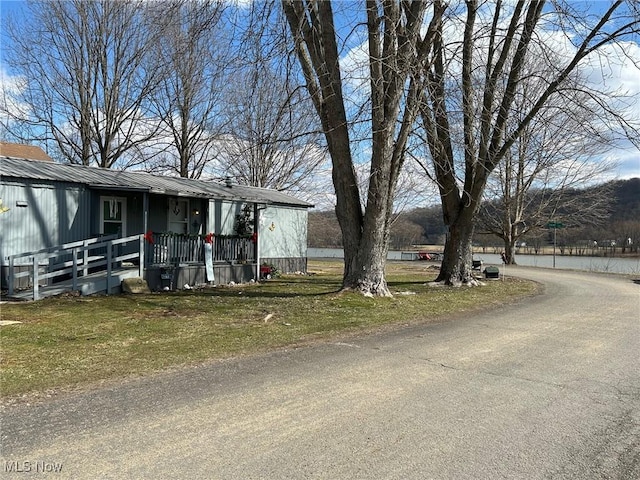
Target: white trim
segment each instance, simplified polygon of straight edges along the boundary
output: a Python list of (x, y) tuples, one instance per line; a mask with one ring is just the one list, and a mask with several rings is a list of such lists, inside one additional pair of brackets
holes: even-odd
[(113, 215), (117, 214), (118, 202), (122, 211), (120, 220), (112, 221), (108, 219), (106, 221), (112, 223), (121, 223), (121, 236), (126, 237), (126, 228), (127, 214), (126, 199), (125, 197), (105, 196), (100, 196), (100, 219), (99, 230), (100, 234), (104, 234), (104, 226), (105, 220), (104, 215), (104, 202), (109, 202), (109, 207)]

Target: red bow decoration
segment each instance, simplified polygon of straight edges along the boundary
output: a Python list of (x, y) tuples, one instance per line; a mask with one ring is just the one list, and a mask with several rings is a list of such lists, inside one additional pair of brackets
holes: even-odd
[(251, 241), (254, 243), (256, 243), (258, 238), (258, 236), (257, 232), (254, 232), (251, 237)]
[(143, 236), (145, 240), (151, 244), (155, 243), (154, 242), (153, 237), (153, 232), (150, 230), (148, 230)]
[(206, 244), (207, 243), (212, 244), (213, 242), (213, 240), (214, 234), (210, 232), (206, 235), (204, 240)]

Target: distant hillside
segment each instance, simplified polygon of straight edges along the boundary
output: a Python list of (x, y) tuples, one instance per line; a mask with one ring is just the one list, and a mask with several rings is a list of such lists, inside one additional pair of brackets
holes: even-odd
[[(640, 244), (640, 177), (627, 180), (614, 181), (585, 190), (571, 192), (575, 196), (583, 196), (587, 199), (592, 197), (593, 190), (604, 189), (611, 198), (608, 217), (603, 219), (598, 228), (593, 226), (572, 232), (562, 232), (566, 237), (599, 240), (616, 240), (620, 246), (630, 238), (635, 245)], [(414, 209), (399, 214), (392, 225), (391, 249), (405, 249), (417, 244), (421, 245), (430, 244), (442, 245), (444, 242), (447, 229), (442, 220), (441, 206), (437, 205)], [(309, 247), (334, 248), (342, 246), (341, 233), (335, 213), (331, 211), (310, 211), (309, 216)], [(490, 241), (499, 246), (500, 241), (497, 237)]]
[(640, 178), (635, 178), (628, 180), (615, 181), (610, 183), (613, 192), (612, 205), (611, 221), (640, 221)]

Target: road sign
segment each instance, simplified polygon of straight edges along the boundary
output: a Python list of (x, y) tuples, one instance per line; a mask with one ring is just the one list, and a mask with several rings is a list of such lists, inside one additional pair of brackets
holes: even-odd
[(562, 228), (564, 228), (564, 224), (560, 222), (548, 222), (547, 224), (547, 228), (552, 229), (554, 230), (553, 239), (553, 268), (555, 268), (556, 264), (556, 245), (557, 229)]

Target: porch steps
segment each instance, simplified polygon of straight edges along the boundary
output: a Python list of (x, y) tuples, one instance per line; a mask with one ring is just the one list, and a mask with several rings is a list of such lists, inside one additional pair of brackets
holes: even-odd
[[(82, 295), (90, 295), (98, 293), (106, 293), (107, 289), (107, 276), (105, 271), (101, 271), (77, 278), (77, 291)], [(40, 299), (74, 291), (72, 280), (66, 280), (45, 286), (40, 286), (38, 290)], [(111, 293), (120, 293), (122, 279), (140, 276), (138, 267), (125, 267), (120, 269), (112, 271), (110, 285), (111, 283)], [(7, 296), (2, 300), (10, 299), (13, 300), (33, 300), (33, 291), (30, 287), (29, 289), (14, 292), (13, 295)]]

